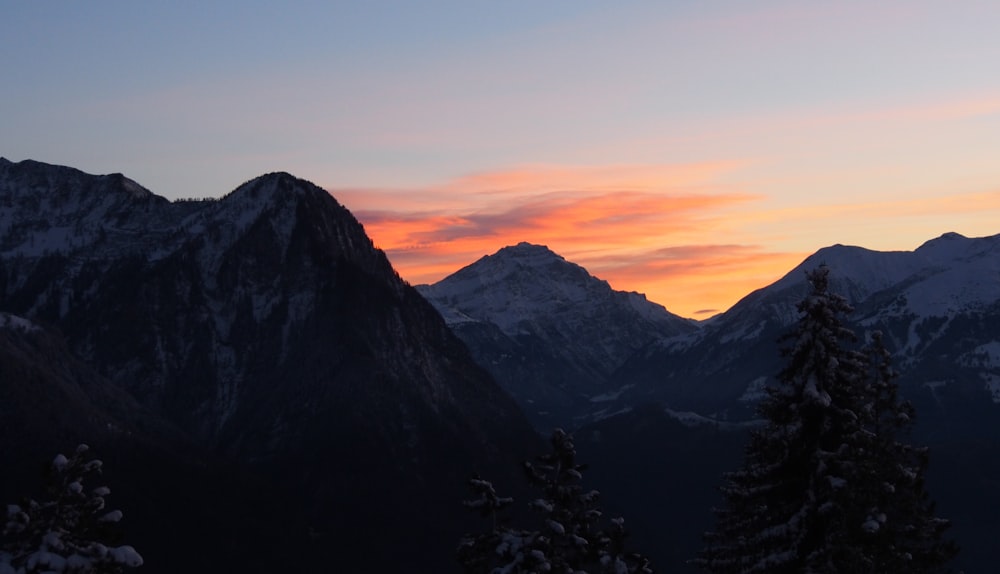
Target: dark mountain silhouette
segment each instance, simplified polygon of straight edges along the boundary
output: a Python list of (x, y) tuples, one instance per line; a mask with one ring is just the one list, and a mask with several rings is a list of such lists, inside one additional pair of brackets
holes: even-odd
[[(398, 276), (352, 215), (321, 188), (282, 172), (253, 179), (219, 200), (168, 202), (121, 175), (93, 176), (62, 166), (0, 160), (0, 310), (52, 332), (52, 349), (36, 356), (9, 356), (6, 364), (21, 369), (80, 368), (67, 377), (47, 377), (51, 400), (30, 402), (37, 394), (6, 378), (0, 384), (17, 401), (18, 427), (0, 438), (5, 448), (18, 436), (53, 435), (38, 445), (42, 462), (52, 456), (51, 443), (64, 437), (114, 450), (105, 462), (122, 461), (120, 480), (133, 483), (135, 499), (157, 496), (137, 485), (148, 477), (127, 456), (145, 442), (162, 446), (157, 453), (169, 468), (180, 455), (164, 434), (196, 446), (184, 454), (204, 478), (205, 493), (189, 492), (192, 521), (211, 514), (212, 523), (236, 532), (222, 533), (217, 559), (239, 571), (282, 565), (296, 571), (386, 571), (405, 563), (418, 569), (447, 567), (466, 514), (456, 504), (466, 478), (475, 470), (516, 473), (517, 462), (536, 450), (537, 438), (515, 404), (472, 359), (435, 310)], [(265, 531), (284, 548), (271, 558), (255, 559), (244, 545), (266, 541)], [(9, 353), (30, 343), (27, 335), (8, 328)], [(132, 431), (139, 410), (148, 414), (146, 428)], [(156, 551), (147, 555), (145, 571), (157, 571)], [(246, 515), (257, 513), (257, 531), (246, 526)], [(233, 513), (233, 525), (225, 514), (245, 504), (247, 511)], [(193, 560), (182, 543), (174, 552)], [(132, 518), (147, 525), (153, 521), (134, 512)], [(65, 413), (54, 426), (51, 413)]]

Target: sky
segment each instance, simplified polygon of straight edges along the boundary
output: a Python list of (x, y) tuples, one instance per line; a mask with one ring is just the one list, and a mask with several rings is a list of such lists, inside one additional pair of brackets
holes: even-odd
[(506, 245), (526, 241), (546, 246), (621, 290), (638, 291), (683, 317), (706, 318), (781, 277), (817, 249), (838, 243), (883, 250), (910, 250), (948, 231), (974, 237), (1000, 234), (1000, 3), (989, 1), (673, 1), (512, 0), (316, 2), (0, 1), (0, 52), (5, 57), (0, 92), (0, 157), (68, 165), (90, 173), (122, 173), (166, 198), (219, 197), (263, 172), (286, 171), (326, 188), (359, 219), (402, 276), (413, 284), (433, 282)]

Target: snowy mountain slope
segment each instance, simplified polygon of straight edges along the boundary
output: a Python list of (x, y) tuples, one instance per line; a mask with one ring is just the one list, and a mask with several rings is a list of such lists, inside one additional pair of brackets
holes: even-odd
[(515, 397), (540, 429), (565, 423), (620, 390), (606, 385), (607, 377), (632, 354), (655, 340), (697, 330), (696, 324), (672, 314), (638, 293), (614, 291), (607, 283), (590, 275), (586, 270), (556, 254), (544, 246), (521, 243), (486, 256), (433, 285), (416, 287), (441, 313), (452, 328), (469, 347), (477, 359)]
[(845, 296), (856, 310), (848, 319), (859, 331), (882, 330), (902, 372), (902, 384), (916, 390), (932, 378), (943, 377), (942, 385), (953, 383), (964, 392), (993, 391), (999, 367), (990, 353), (980, 351), (1000, 334), (993, 326), (1000, 317), (1000, 236), (968, 238), (950, 232), (909, 252), (880, 252), (838, 245), (820, 250), (774, 284), (749, 295), (691, 336), (674, 338), (633, 358), (612, 377), (619, 386), (631, 385), (632, 392), (623, 401), (666, 400), (673, 408), (692, 409), (704, 414), (729, 412), (728, 416), (749, 417), (753, 401), (780, 367), (777, 339), (797, 320), (795, 305), (806, 292), (805, 271), (824, 264), (831, 268), (831, 289)]
[[(565, 332), (575, 327), (573, 323), (615, 312), (628, 312), (634, 320), (660, 325), (662, 330), (669, 333), (686, 332), (691, 330), (690, 322), (668, 312), (660, 305), (649, 301), (640, 293), (615, 291), (606, 282), (592, 276), (583, 268), (566, 260), (546, 247), (523, 242), (513, 246), (504, 247), (492, 255), (486, 256), (435, 284), (418, 286), (419, 291), (433, 301), (439, 301), (445, 309), (456, 311), (474, 320), (488, 320), (506, 333), (512, 335), (534, 331), (532, 324), (540, 321), (561, 322), (560, 331)], [(613, 304), (617, 309), (608, 309)]]
[[(74, 170), (33, 163), (7, 165), (1, 189), (4, 204), (17, 207), (6, 211), (6, 245), (0, 289), (7, 307), (62, 327), (76, 351), (152, 407), (162, 408), (199, 436), (215, 441), (262, 371), (272, 371), (302, 349), (304, 328), (321, 329), (316, 313), (321, 309), (335, 316), (340, 303), (330, 298), (353, 281), (376, 282), (393, 305), (420, 306), (424, 303), (401, 282), (381, 252), (375, 250), (356, 220), (325, 191), (285, 174), (272, 174), (252, 180), (220, 200), (177, 207), (118, 176), (87, 176)], [(448, 398), (441, 382), (424, 376), (426, 397)], [(82, 232), (63, 236), (50, 230), (76, 220)], [(348, 336), (347, 326), (331, 321), (326, 330)], [(122, 248), (101, 232), (117, 229)], [(44, 234), (47, 248), (33, 251), (29, 247)], [(29, 208), (35, 216), (30, 226), (22, 224)], [(405, 331), (405, 325), (386, 324), (385, 329)], [(184, 393), (176, 388), (183, 381)]]
[[(711, 419), (732, 422), (752, 420), (765, 386), (774, 383), (783, 363), (780, 339), (798, 318), (794, 305), (808, 292), (804, 272), (824, 263), (830, 267), (832, 290), (846, 295), (856, 309), (845, 321), (862, 337), (870, 330), (881, 329), (894, 356), (902, 395), (915, 404), (917, 416), (913, 442), (930, 448), (928, 486), (942, 515), (953, 521), (950, 533), (962, 548), (954, 567), (968, 571), (990, 571), (995, 561), (994, 542), (1000, 533), (993, 510), (1000, 501), (1000, 466), (994, 464), (1000, 452), (1000, 303), (1000, 236), (968, 238), (950, 232), (909, 252), (882, 253), (854, 247), (834, 246), (817, 252), (775, 284), (755, 292), (693, 334), (676, 337), (636, 354), (611, 379), (627, 390), (609, 404), (623, 415), (598, 420), (579, 432), (599, 436), (608, 455), (593, 461), (596, 468), (612, 465), (614, 478), (653, 475), (642, 458), (623, 455), (631, 447), (642, 453), (653, 447), (664, 453), (669, 442), (644, 419), (643, 412), (692, 411)], [(649, 510), (651, 497), (658, 496), (663, 480), (651, 489), (634, 484), (622, 506), (632, 522), (663, 521), (662, 513)], [(697, 456), (711, 461), (730, 456), (729, 471), (738, 467), (739, 460), (726, 454), (729, 424), (718, 424), (716, 439), (688, 437), (684, 441), (697, 441)], [(699, 468), (704, 464), (681, 449), (674, 449), (666, 474), (676, 475), (678, 468)], [(686, 517), (682, 508), (666, 530), (681, 531), (706, 516), (695, 509)], [(615, 443), (610, 437), (615, 428), (632, 423), (628, 438)], [(693, 540), (684, 555), (691, 556), (701, 548), (701, 540)], [(681, 473), (681, 480), (698, 480), (695, 470)], [(686, 487), (687, 496), (698, 496), (698, 484)], [(645, 404), (658, 403), (655, 410)]]
[[(167, 202), (121, 176), (91, 176), (72, 169), (32, 162), (0, 162), (0, 167), (0, 310), (59, 329), (69, 354), (154, 413), (170, 421), (217, 456), (253, 465), (291, 498), (296, 524), (307, 524), (318, 536), (340, 532), (343, 545), (373, 550), (390, 539), (414, 551), (409, 557), (419, 563), (432, 552), (423, 545), (440, 529), (456, 540), (462, 508), (444, 512), (438, 523), (415, 536), (389, 515), (426, 512), (461, 490), (462, 480), (475, 470), (514, 469), (539, 440), (515, 404), (476, 363), (426, 300), (401, 280), (349, 211), (321, 188), (285, 173), (273, 173), (251, 180), (220, 200)], [(400, 528), (385, 527), (384, 537), (365, 540), (365, 526), (400, 524)], [(377, 552), (388, 563), (401, 554)]]
[(71, 255), (75, 258), (91, 258), (143, 249), (168, 237), (175, 224), (192, 208), (198, 207), (196, 202), (171, 202), (154, 194), (121, 174), (94, 176), (69, 167), (55, 166), (29, 160), (15, 163), (0, 157), (0, 196), (4, 200), (0, 208), (0, 254), (4, 257), (36, 257), (48, 254)]

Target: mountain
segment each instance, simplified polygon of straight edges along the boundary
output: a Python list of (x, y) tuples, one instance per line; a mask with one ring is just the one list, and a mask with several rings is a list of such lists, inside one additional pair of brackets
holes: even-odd
[(775, 283), (753, 293), (691, 335), (666, 340), (634, 356), (612, 377), (616, 385), (629, 387), (627, 402), (663, 401), (678, 409), (688, 409), (723, 418), (746, 418), (752, 416), (752, 404), (782, 363), (775, 342), (797, 318), (795, 305), (807, 291), (804, 272), (825, 263), (831, 270), (831, 290), (846, 297), (856, 311), (847, 319), (859, 333), (880, 329), (885, 335), (887, 346), (893, 351), (903, 390), (916, 397), (937, 396), (930, 406), (935, 411), (952, 397), (977, 395), (984, 402), (1000, 401), (1000, 355), (996, 348), (1000, 333), (1000, 236), (969, 238), (951, 232), (929, 241), (912, 252), (882, 252), (840, 245), (821, 249)]
[(275, 504), (258, 498), (262, 485), (248, 473), (225, 471), (203, 448), (174, 426), (140, 405), (129, 395), (71, 354), (60, 332), (16, 316), (0, 312), (0, 465), (0, 493), (7, 503), (20, 502), (20, 496), (43, 496), (43, 464), (57, 453), (69, 453), (83, 440), (94, 446), (105, 465), (104, 477), (113, 488), (111, 500), (125, 509), (126, 541), (140, 549), (153, 572), (185, 571), (192, 568), (193, 557), (197, 557), (196, 571), (223, 570), (235, 562), (230, 552), (218, 550), (220, 532), (224, 539), (250, 544), (287, 542), (264, 526), (268, 520), (288, 520), (288, 513), (279, 511)]
[[(72, 355), (59, 334), (23, 318), (0, 312), (0, 428), (5, 460), (23, 463), (36, 457), (39, 448), (50, 450), (64, 448), (80, 434), (99, 440), (106, 440), (118, 434), (140, 432), (142, 408), (127, 393), (111, 384)], [(165, 430), (161, 435), (169, 436)]]
[[(58, 334), (65, 349), (54, 363), (82, 365), (102, 382), (97, 393), (59, 397), (72, 410), (87, 411), (108, 388), (176, 430), (199, 448), (221, 483), (258, 484), (282, 504), (259, 502), (297, 545), (289, 550), (298, 571), (326, 570), (330, 552), (340, 552), (338, 571), (396, 570), (399, 559), (419, 569), (446, 566), (465, 515), (458, 505), (465, 479), (476, 470), (502, 472), (537, 450), (538, 438), (513, 402), (472, 359), (432, 306), (401, 280), (349, 211), (321, 188), (283, 172), (254, 178), (219, 200), (169, 202), (119, 174), (94, 176), (66, 167), (0, 160), (0, 310)], [(226, 555), (241, 569), (265, 568), (232, 546)], [(93, 440), (90, 426), (66, 423), (80, 440)], [(147, 557), (146, 570), (156, 571), (156, 561)]]
[[(581, 460), (592, 464), (594, 485), (607, 494), (609, 511), (625, 515), (656, 564), (682, 571), (701, 546), (698, 533), (713, 527), (709, 508), (722, 502), (716, 491), (722, 471), (738, 468), (740, 447), (755, 419), (756, 402), (783, 366), (780, 341), (798, 319), (796, 304), (808, 293), (805, 272), (824, 264), (830, 268), (831, 290), (846, 297), (856, 310), (845, 322), (860, 335), (880, 329), (894, 357), (902, 394), (917, 405), (915, 443), (931, 446), (930, 488), (942, 515), (953, 520), (952, 534), (964, 548), (955, 566), (974, 571), (989, 569), (991, 541), (1000, 535), (1000, 525), (990, 512), (1000, 501), (1000, 435), (1000, 237), (971, 238), (949, 232), (911, 251), (881, 252), (839, 244), (820, 250), (772, 285), (749, 294), (728, 311), (694, 327), (689, 324), (667, 332), (650, 330), (644, 343), (622, 353), (618, 368), (581, 388), (604, 401), (578, 401), (571, 410), (550, 408), (551, 424), (576, 427)], [(600, 353), (597, 333), (614, 338), (628, 320), (609, 314), (596, 321), (592, 332), (580, 327), (592, 307), (605, 305), (600, 290), (587, 291), (587, 272), (541, 247), (523, 244), (487, 257), (433, 286), (420, 287), (487, 368), (525, 404), (555, 373), (574, 373), (562, 381), (586, 381), (587, 358)], [(524, 366), (520, 372), (501, 368), (505, 361)]]
[(416, 287), (442, 314), (451, 328), (469, 347), (477, 361), (493, 374), (497, 381), (515, 397), (538, 428), (545, 430), (567, 423), (611, 399), (620, 389), (608, 386), (608, 378), (636, 351), (661, 338), (696, 331), (696, 324), (672, 314), (640, 293), (616, 291), (607, 283), (541, 245), (519, 243), (486, 256), (434, 284)]
[[(1000, 395), (997, 391), (1000, 369), (1000, 235), (973, 239), (949, 232), (909, 252), (881, 252), (841, 245), (820, 249), (776, 283), (748, 295), (723, 315), (711, 319), (697, 332), (667, 339), (634, 355), (611, 378), (612, 384), (625, 389), (613, 406), (626, 414), (586, 426), (580, 433), (607, 437), (612, 429), (631, 423), (636, 430), (622, 443), (602, 446), (617, 457), (593, 459), (594, 467), (616, 464), (617, 475), (600, 486), (621, 491), (623, 477), (648, 469), (623, 453), (643, 452), (652, 445), (699, 443), (696, 456), (678, 447), (665, 452), (677, 468), (701, 468), (701, 456), (727, 456), (728, 443), (724, 435), (706, 436), (695, 428), (664, 433), (663, 426), (649, 423), (649, 404), (659, 404), (660, 416), (677, 420), (679, 412), (694, 412), (685, 418), (727, 429), (755, 418), (755, 406), (766, 385), (773, 384), (783, 362), (780, 339), (798, 318), (795, 304), (808, 293), (804, 272), (825, 264), (830, 268), (831, 291), (844, 295), (856, 310), (845, 322), (862, 337), (874, 330), (882, 331), (899, 373), (900, 393), (915, 404), (918, 418), (912, 441), (930, 448), (929, 488), (941, 515), (953, 521), (949, 534), (963, 547), (953, 566), (968, 571), (983, 571), (993, 567), (992, 545), (1000, 530), (995, 514), (985, 510), (1000, 505), (1000, 426)], [(634, 485), (621, 510), (649, 521), (646, 508), (659, 491)], [(705, 516), (681, 507), (672, 528), (704, 523)], [(678, 555), (692, 556), (699, 548), (696, 540)], [(729, 469), (735, 469), (740, 461), (733, 459)], [(700, 475), (693, 469), (684, 475)], [(695, 488), (689, 496), (700, 496)]]

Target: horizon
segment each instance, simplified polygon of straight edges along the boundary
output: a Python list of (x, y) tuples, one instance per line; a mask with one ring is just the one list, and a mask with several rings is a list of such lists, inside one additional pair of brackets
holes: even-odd
[(210, 5), (142, 4), (114, 0), (94, 6), (67, 2), (17, 5), (0, 22), (0, 46), (12, 57), (0, 101), (9, 112), (0, 123), (0, 154), (14, 161), (32, 159), (98, 173), (120, 172), (165, 198), (218, 197), (260, 173), (279, 170), (315, 182), (352, 211), (403, 277), (413, 284), (433, 282), (504, 246), (524, 241), (546, 246), (620, 290), (640, 292), (678, 315), (700, 319), (725, 310), (751, 291), (769, 285), (820, 248), (839, 243), (883, 251), (908, 251), (949, 231), (977, 238), (1000, 233), (1000, 79), (993, 70), (1000, 46), (991, 25), (1000, 18), (1000, 5), (918, 2), (789, 2), (609, 5), (595, 0), (524, 3), (449, 2), (291, 5), (225, 2)]
[[(392, 253), (386, 252), (387, 257), (394, 270), (400, 273), (401, 277), (413, 286), (418, 286), (424, 284), (433, 284), (474, 264), (485, 257), (497, 255), (499, 251), (521, 244), (525, 244), (545, 248), (554, 255), (563, 259), (569, 263), (580, 266), (593, 277), (609, 284), (611, 288), (617, 291), (634, 292), (646, 297), (649, 301), (662, 305), (667, 311), (685, 318), (697, 321), (707, 320), (728, 311), (732, 306), (722, 309), (708, 309), (697, 311), (688, 315), (678, 312), (642, 291), (618, 288), (600, 273), (594, 271), (592, 267), (562, 253), (546, 244), (529, 242), (524, 240), (491, 247), (484, 246), (488, 250), (477, 254), (473, 253), (470, 260), (455, 267), (449, 267), (442, 270), (436, 269), (428, 281), (412, 281), (401, 272), (399, 266)], [(822, 246), (811, 252), (803, 254), (801, 258), (793, 261), (787, 268), (780, 270), (779, 274), (772, 280), (758, 286), (753, 287), (738, 296), (734, 305), (747, 296), (760, 289), (766, 288), (785, 277), (801, 265), (809, 258), (827, 248), (844, 246), (849, 247), (856, 247), (872, 251), (887, 252), (878, 250), (873, 250), (861, 245), (845, 245), (841, 242)], [(986, 239), (1000, 235), (996, 234), (969, 237), (957, 232), (949, 231), (934, 237), (927, 238), (912, 249), (890, 251), (912, 253), (925, 244), (932, 241), (955, 236), (973, 240)], [(245, 182), (236, 188), (211, 199), (218, 199), (227, 195), (267, 174), (262, 174)], [(169, 201), (197, 201), (202, 198), (163, 198)], [(323, 190), (331, 196), (335, 201), (340, 202), (330, 190)], [(47, 165), (55, 165), (33, 159), (27, 160)], [(87, 174), (100, 177), (112, 174)], [(0, 156), (0, 161), (11, 161), (4, 157)], [(71, 166), (56, 166), (72, 169), (78, 169)], [(113, 175), (125, 175), (114, 171)], [(130, 180), (143, 187), (142, 183)], [(368, 228), (365, 233), (371, 237)], [(381, 249), (379, 245), (375, 243), (375, 247)], [(288, 174), (294, 178), (295, 174)], [(349, 206), (344, 207), (350, 211)]]

